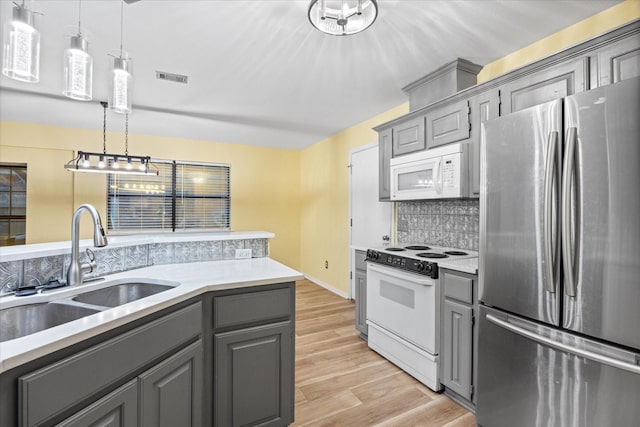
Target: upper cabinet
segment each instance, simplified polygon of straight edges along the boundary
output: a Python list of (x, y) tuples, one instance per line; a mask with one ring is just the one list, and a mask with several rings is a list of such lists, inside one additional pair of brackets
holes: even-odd
[(411, 153), (423, 150), (426, 148), (425, 137), (425, 120), (423, 116), (419, 116), (397, 125), (392, 128), (393, 135), (392, 140), (393, 149), (392, 152), (392, 157)]
[(465, 99), (460, 101), (431, 110), (427, 113), (426, 118), (427, 148), (433, 148), (442, 145), (464, 140), (470, 138), (470, 129), (469, 102)]
[(378, 135), (379, 139), (378, 145), (379, 155), (379, 201), (390, 201), (390, 162), (392, 155), (392, 129), (390, 129), (381, 130)]
[(640, 76), (640, 35), (636, 34), (609, 45), (598, 51), (591, 59), (591, 64), (592, 86), (602, 86), (615, 83), (630, 78)]
[(503, 85), (501, 89), (502, 97), (502, 116), (511, 113), (586, 90), (587, 86), (587, 58), (582, 58), (568, 63), (562, 63), (522, 76)]
[(482, 124), (499, 116), (500, 106), (500, 91), (494, 87), (488, 90), (474, 95), (469, 99), (471, 122), (471, 132), (469, 152), (469, 173), (470, 197), (479, 197), (480, 191), (480, 151), (481, 129)]

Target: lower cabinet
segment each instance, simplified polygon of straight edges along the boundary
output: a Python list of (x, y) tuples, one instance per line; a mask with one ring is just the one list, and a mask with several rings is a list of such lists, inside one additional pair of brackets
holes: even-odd
[(476, 350), (477, 334), (474, 319), (474, 314), (477, 310), (475, 295), (477, 295), (477, 276), (444, 269), (440, 269), (441, 297), (441, 331), (440, 370), (441, 382), (445, 387), (445, 392), (451, 395), (470, 409), (473, 409), (475, 398), (473, 391), (475, 382)]
[(367, 290), (366, 273), (366, 252), (357, 250), (355, 252), (355, 318), (355, 327), (360, 333), (361, 338), (367, 341), (368, 331), (368, 327), (366, 323), (366, 295)]
[(293, 381), (293, 362), (291, 356), (293, 349), (293, 333), (291, 321), (277, 323), (243, 329), (214, 335), (214, 426), (283, 426), (292, 423)]
[(138, 418), (138, 395), (137, 380), (132, 380), (101, 399), (62, 422), (56, 425), (60, 427), (80, 427), (93, 426), (116, 427), (133, 427), (137, 426)]

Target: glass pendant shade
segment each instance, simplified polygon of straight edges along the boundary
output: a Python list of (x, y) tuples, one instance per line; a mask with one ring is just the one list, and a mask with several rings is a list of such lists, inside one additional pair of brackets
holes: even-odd
[(70, 37), (70, 47), (65, 50), (64, 54), (63, 77), (63, 94), (68, 97), (73, 99), (87, 101), (92, 99), (93, 58), (88, 53), (88, 41), (80, 35)]
[(325, 33), (333, 35), (351, 35), (362, 31), (372, 25), (376, 18), (378, 13), (378, 6), (376, 0), (312, 0), (309, 6), (308, 15), (310, 21), (314, 27)]
[(33, 12), (17, 4), (13, 10), (13, 19), (4, 24), (4, 39), (2, 73), (6, 76), (16, 80), (24, 82), (37, 83), (39, 79), (40, 35), (39, 31), (34, 27), (34, 16)]
[(131, 112), (132, 106), (132, 58), (115, 57), (112, 63), (111, 72), (109, 98), (109, 108), (118, 113), (127, 114)]

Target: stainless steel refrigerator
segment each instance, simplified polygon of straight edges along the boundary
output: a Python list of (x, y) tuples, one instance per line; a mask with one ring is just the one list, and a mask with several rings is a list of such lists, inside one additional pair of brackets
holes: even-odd
[(483, 128), (479, 287), (480, 314), (478, 347), (477, 422), (483, 427), (517, 426), (622, 427), (640, 426), (640, 78), (634, 78), (520, 111), (488, 122)]

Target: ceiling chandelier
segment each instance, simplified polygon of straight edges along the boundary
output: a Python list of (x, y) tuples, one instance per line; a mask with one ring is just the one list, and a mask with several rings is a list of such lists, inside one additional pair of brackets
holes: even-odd
[(376, 0), (312, 0), (308, 9), (308, 16), (311, 23), (319, 30), (325, 33), (333, 35), (351, 35), (362, 31), (372, 25), (376, 18), (378, 13), (378, 6)]
[(34, 24), (34, 12), (25, 7), (25, 0), (20, 4), (15, 3), (12, 14), (12, 19), (4, 24), (4, 40), (3, 53), (2, 74), (12, 79), (24, 82), (35, 83), (39, 82), (40, 35)]
[(64, 168), (69, 171), (76, 172), (85, 172), (115, 174), (142, 175), (150, 175), (157, 176), (159, 172), (150, 162), (150, 156), (137, 156), (128, 154), (128, 113), (125, 117), (125, 150), (124, 154), (111, 154), (106, 152), (106, 118), (107, 102), (101, 102), (104, 117), (103, 126), (103, 152), (101, 153), (78, 151), (76, 157), (65, 164)]

